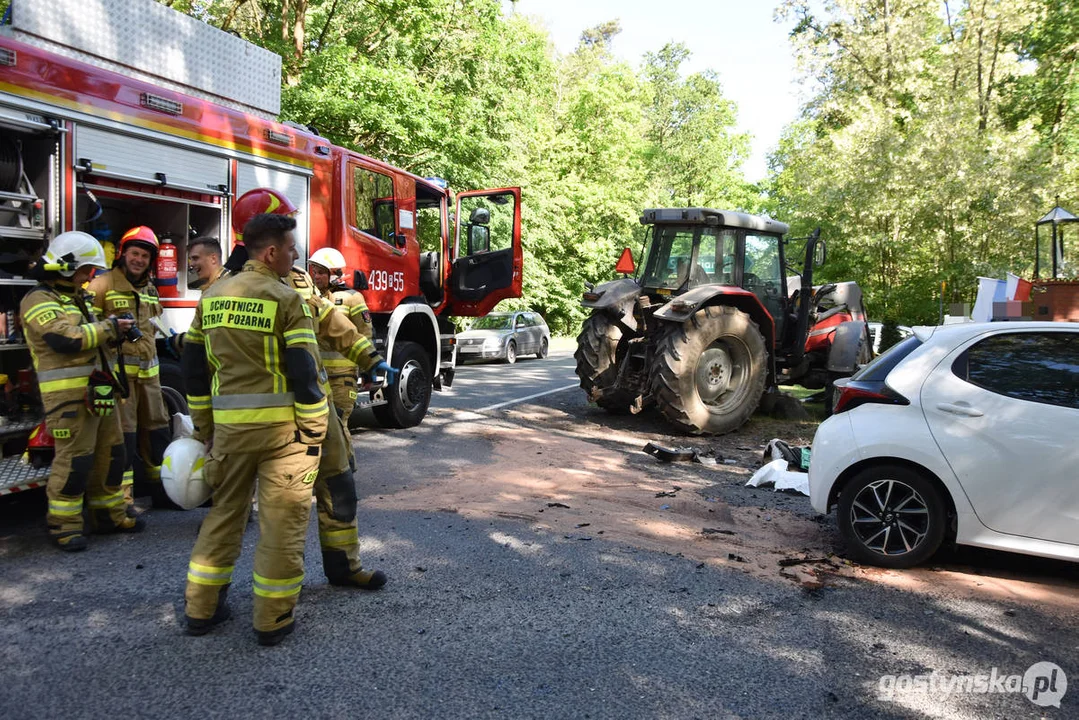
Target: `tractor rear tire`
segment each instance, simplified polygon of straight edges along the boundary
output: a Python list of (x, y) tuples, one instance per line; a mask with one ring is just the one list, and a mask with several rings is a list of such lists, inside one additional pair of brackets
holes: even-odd
[(576, 373), (580, 381), (580, 386), (591, 400), (595, 391), (606, 391), (603, 395), (595, 399), (595, 403), (612, 414), (628, 414), (635, 399), (628, 391), (612, 390), (617, 374), (617, 348), (622, 336), (622, 330), (604, 313), (595, 313), (584, 321), (581, 332), (577, 338), (577, 349), (574, 355), (576, 362)]
[(717, 435), (731, 432), (741, 427), (755, 411), (764, 392), (767, 373), (767, 350), (764, 338), (758, 327), (747, 314), (731, 306), (712, 306), (699, 310), (682, 325), (669, 325), (660, 337), (653, 362), (652, 394), (662, 414), (683, 432), (695, 435), (704, 434)]

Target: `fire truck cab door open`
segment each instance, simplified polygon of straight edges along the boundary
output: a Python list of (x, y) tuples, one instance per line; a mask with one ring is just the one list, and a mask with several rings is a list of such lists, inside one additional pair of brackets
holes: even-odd
[(479, 316), (487, 314), (503, 299), (522, 296), (522, 266), (520, 188), (502, 188), (500, 189), (459, 192), (456, 199), (454, 258), (450, 281), (452, 314), (465, 316)]

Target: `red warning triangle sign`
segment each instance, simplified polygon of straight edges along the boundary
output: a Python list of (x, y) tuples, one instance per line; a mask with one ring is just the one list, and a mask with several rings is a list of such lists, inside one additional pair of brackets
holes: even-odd
[(632, 254), (629, 248), (624, 248), (618, 261), (615, 269), (616, 273), (627, 274), (631, 274), (635, 273), (635, 267)]

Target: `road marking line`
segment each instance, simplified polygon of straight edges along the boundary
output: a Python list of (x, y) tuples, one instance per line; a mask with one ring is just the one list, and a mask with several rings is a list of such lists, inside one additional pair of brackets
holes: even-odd
[(517, 399), (512, 400), (482, 408), (474, 411), (480, 413), (495, 410), (510, 405), (523, 402), (551, 394), (578, 387), (580, 386), (576, 382), (575, 384), (567, 385), (559, 388), (538, 393)]

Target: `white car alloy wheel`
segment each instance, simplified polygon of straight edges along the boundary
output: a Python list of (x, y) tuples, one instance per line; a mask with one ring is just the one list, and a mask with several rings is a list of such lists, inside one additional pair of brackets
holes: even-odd
[(854, 476), (843, 489), (838, 506), (838, 522), (850, 553), (863, 562), (891, 568), (905, 568), (919, 564), (932, 555), (943, 541), (946, 516), (943, 500), (934, 485), (919, 474), (905, 467), (894, 465), (884, 465), (866, 469)]
[(512, 340), (508, 343), (505, 358), (506, 363), (511, 364), (515, 364), (517, 357), (517, 349), (515, 341)]

